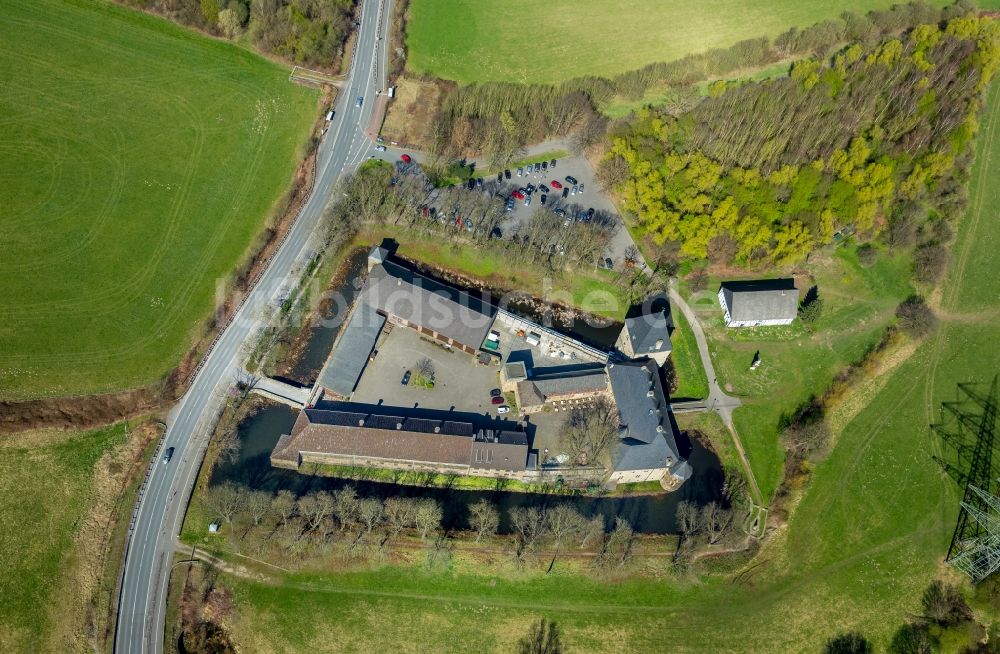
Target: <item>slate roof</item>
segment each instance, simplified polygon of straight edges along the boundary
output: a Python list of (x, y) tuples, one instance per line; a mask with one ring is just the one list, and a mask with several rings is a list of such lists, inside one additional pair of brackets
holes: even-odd
[[(632, 349), (636, 355), (671, 351), (672, 347), (669, 334), (672, 325), (669, 315), (665, 310), (657, 313), (645, 314), (625, 319), (625, 324)], [(662, 341), (660, 347), (656, 346), (658, 341)]]
[(300, 452), (327, 454), (457, 466), (469, 466), (478, 450), (481, 460), (474, 463), (479, 468), (517, 471), (524, 470), (528, 452), (527, 436), (520, 432), (477, 429), (471, 422), (404, 417), (344, 409), (304, 409), (297, 418), (289, 435), (281, 435), (270, 459), (297, 463)]
[(544, 396), (533, 381), (525, 380), (517, 383), (517, 390), (518, 398), (522, 407), (534, 407), (543, 405), (545, 400)]
[(464, 292), (433, 280), (396, 263), (386, 261), (373, 267), (361, 295), (362, 300), (382, 312), (399, 317), (415, 325), (425, 327), (468, 347), (478, 349), (484, 340), (496, 314), (496, 308)]
[(541, 394), (547, 399), (556, 398), (561, 396), (592, 392), (601, 392), (606, 390), (608, 383), (606, 374), (602, 370), (598, 372), (591, 372), (580, 374), (561, 374), (548, 377), (543, 376), (535, 377), (530, 380)]
[(671, 470), (676, 475), (682, 461), (677, 448), (673, 424), (669, 416), (669, 405), (656, 364), (650, 360), (642, 363), (629, 361), (609, 364), (608, 372), (621, 424), (620, 442), (612, 461), (615, 470), (635, 470), (661, 468), (666, 466), (666, 458), (671, 458), (673, 462)]
[(771, 320), (785, 320), (794, 319), (797, 314), (799, 290), (795, 288), (793, 278), (746, 281), (730, 281), (721, 283), (721, 288), (732, 322), (741, 322)]
[(386, 319), (375, 311), (371, 306), (363, 302), (358, 302), (348, 323), (344, 326), (339, 340), (317, 379), (319, 385), (342, 397), (347, 397), (353, 392), (373, 350), (377, 339)]

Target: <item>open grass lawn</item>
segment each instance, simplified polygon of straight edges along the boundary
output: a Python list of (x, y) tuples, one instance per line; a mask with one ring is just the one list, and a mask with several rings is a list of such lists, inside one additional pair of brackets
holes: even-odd
[[(411, 0), (407, 33), (408, 54), (407, 65), (409, 70), (467, 83), (479, 81), (555, 82), (586, 75), (610, 76), (654, 62), (667, 61), (716, 47), (727, 47), (743, 39), (777, 35), (792, 26), (806, 26), (839, 16), (844, 10), (865, 11), (892, 6), (895, 0), (758, 0), (634, 0), (626, 4), (612, 0), (550, 0), (542, 4), (528, 0), (512, 0), (500, 6), (478, 0)], [(943, 0), (934, 0), (931, 4), (948, 4)]]
[[(102, 573), (101, 528), (108, 529), (106, 524), (96, 524), (91, 512), (99, 502), (97, 480), (110, 480), (123, 471), (120, 462), (105, 459), (105, 465), (98, 464), (102, 459), (121, 452), (125, 444), (124, 425), (118, 424), (88, 432), (29, 432), (6, 437), (0, 444), (0, 560), (4, 561), (4, 573), (0, 579), (0, 650), (7, 652), (72, 651), (83, 642), (76, 638), (82, 633), (88, 595), (96, 590), (95, 583)], [(118, 570), (117, 561), (111, 567), (113, 581)]]
[(288, 83), (285, 70), (236, 46), (203, 37), (155, 17), (94, 0), (10, 0), (3, 3), (0, 38), (0, 294), (0, 400), (111, 391), (149, 384), (165, 376), (191, 345), (198, 324), (212, 313), (217, 280), (226, 278), (257, 236), (280, 196), (289, 187), (317, 109), (317, 92)]
[(696, 341), (686, 319), (680, 311), (673, 311), (672, 316), (674, 323), (674, 331), (671, 335), (671, 342), (673, 347), (670, 358), (678, 380), (677, 391), (672, 395), (676, 398), (703, 399), (708, 396), (708, 381), (700, 359)]

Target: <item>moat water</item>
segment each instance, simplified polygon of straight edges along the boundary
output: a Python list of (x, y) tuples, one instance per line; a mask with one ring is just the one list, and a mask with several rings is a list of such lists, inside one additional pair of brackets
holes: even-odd
[(218, 461), (212, 477), (212, 485), (226, 481), (274, 492), (285, 488), (298, 495), (317, 490), (334, 490), (348, 484), (354, 485), (362, 496), (388, 497), (392, 496), (431, 497), (441, 502), (444, 510), (444, 524), (446, 528), (466, 528), (469, 506), (484, 497), (494, 502), (501, 510), (504, 519), (500, 531), (507, 530), (506, 517), (510, 509), (519, 506), (547, 507), (559, 503), (569, 503), (587, 517), (601, 515), (609, 527), (618, 515), (628, 520), (638, 532), (653, 534), (676, 533), (675, 515), (677, 504), (684, 499), (700, 505), (722, 499), (724, 478), (722, 467), (716, 455), (696, 440), (691, 442), (688, 460), (694, 470), (692, 476), (677, 492), (623, 497), (606, 497), (583, 494), (536, 494), (505, 491), (475, 491), (400, 485), (388, 483), (320, 477), (272, 467), (268, 458), (281, 433), (288, 433), (298, 412), (283, 405), (266, 407), (244, 420), (238, 428), (241, 447), (235, 460)]

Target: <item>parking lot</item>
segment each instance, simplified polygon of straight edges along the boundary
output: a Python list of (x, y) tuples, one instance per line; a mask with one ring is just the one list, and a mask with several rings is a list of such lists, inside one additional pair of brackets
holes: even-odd
[[(542, 195), (546, 196), (545, 207), (555, 211), (565, 211), (564, 226), (569, 237), (574, 225), (585, 220), (609, 226), (614, 232), (605, 257), (611, 259), (613, 267), (619, 267), (625, 259), (625, 252), (633, 242), (627, 230), (623, 227), (612, 203), (599, 189), (589, 164), (583, 157), (568, 156), (556, 159), (556, 166), (551, 168), (551, 159), (547, 160), (545, 168), (527, 170), (522, 166), (522, 174), (517, 176), (517, 166), (498, 173), (473, 176), (471, 188), (467, 184), (462, 186), (468, 193), (481, 193), (505, 203), (514, 200), (499, 226), (501, 238), (508, 238), (526, 229), (541, 202)], [(411, 163), (420, 164), (421, 154), (390, 147), (384, 152), (373, 152), (373, 156), (392, 162), (399, 162), (404, 154), (411, 159)], [(523, 198), (516, 197), (514, 193), (532, 184), (536, 189), (532, 194), (523, 193)], [(576, 180), (577, 194), (572, 193), (574, 184), (566, 180), (567, 176)], [(553, 181), (564, 188), (554, 188)], [(541, 188), (543, 184), (548, 188), (548, 192)], [(567, 196), (563, 197), (563, 190), (568, 191)], [(525, 202), (530, 196), (530, 203)]]
[[(377, 356), (367, 366), (351, 398), (353, 402), (457, 411), (497, 417), (496, 409), (491, 403), (490, 390), (498, 386), (498, 367), (494, 365), (485, 366), (477, 363), (471, 355), (458, 351), (449, 351), (415, 331), (402, 326), (397, 326), (377, 346)], [(433, 389), (419, 387), (414, 381), (418, 361), (425, 357), (433, 362), (435, 385)], [(410, 383), (404, 386), (401, 381), (407, 370), (411, 371)]]

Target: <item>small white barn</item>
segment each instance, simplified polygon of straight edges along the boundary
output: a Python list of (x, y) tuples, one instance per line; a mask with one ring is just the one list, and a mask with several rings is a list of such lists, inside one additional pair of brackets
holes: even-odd
[(724, 313), (727, 327), (747, 327), (785, 325), (791, 324), (797, 315), (799, 294), (792, 278), (783, 279), (723, 282), (718, 293), (719, 300)]

